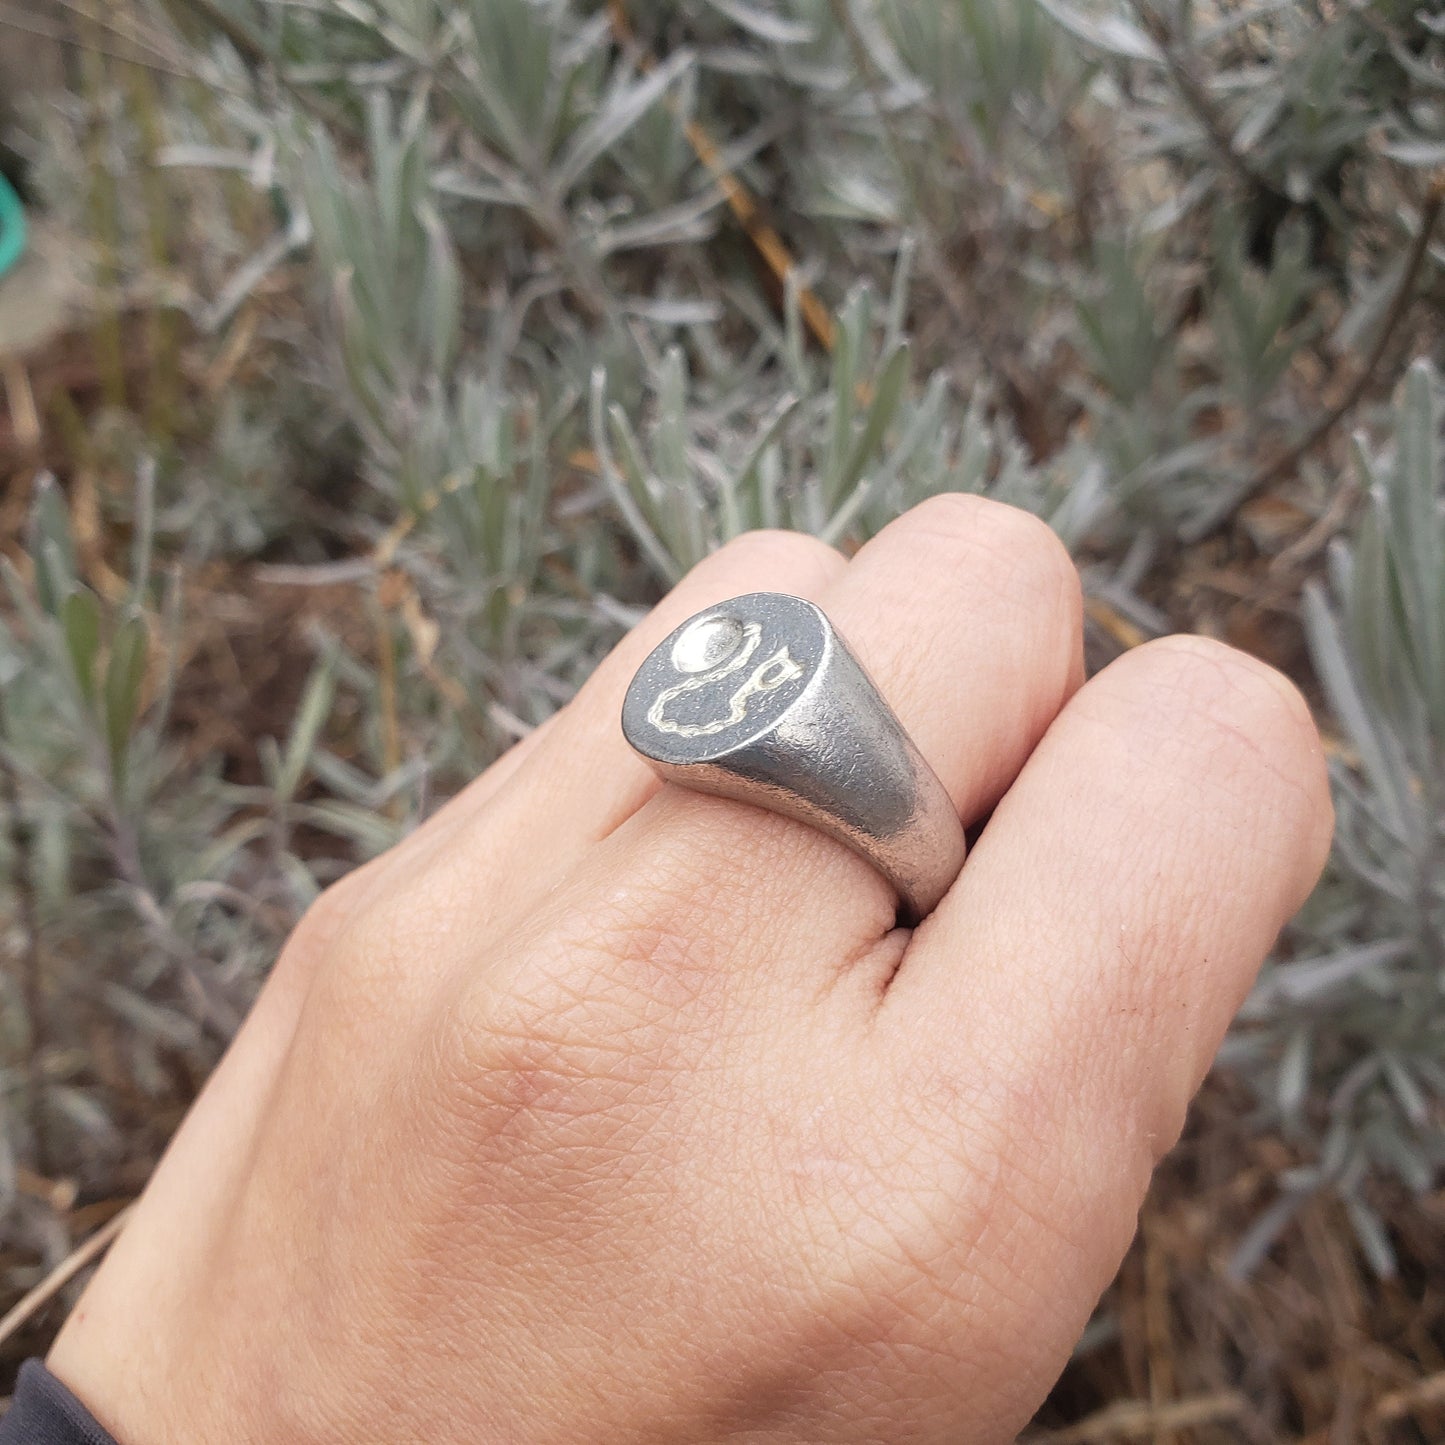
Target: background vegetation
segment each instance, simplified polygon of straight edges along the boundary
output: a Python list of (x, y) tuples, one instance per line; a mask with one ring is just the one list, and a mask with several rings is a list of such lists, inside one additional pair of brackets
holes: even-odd
[(132, 1198), (303, 908), (329, 880), (387, 845), (564, 700), (638, 610), (718, 541), (756, 524), (801, 527), (850, 548), (918, 498), (945, 489), (983, 490), (1044, 514), (1073, 547), (1087, 583), (1093, 663), (1173, 628), (1218, 634), (1289, 669), (1320, 705), (1330, 739), (1341, 830), (1329, 876), (1269, 967), (1144, 1218), (1139, 1243), (1036, 1429), (1041, 1441), (1429, 1441), (1445, 1420), (1445, 399), (1433, 368), (1445, 362), (1445, 21), (1417, 0), (57, 0), (53, 0), (0, 5), (0, 160), (31, 200), (32, 248), (0, 286), (0, 533), (6, 589), (0, 611), (0, 1241), (3, 1368), (44, 1345), (74, 1287), (55, 1272)]

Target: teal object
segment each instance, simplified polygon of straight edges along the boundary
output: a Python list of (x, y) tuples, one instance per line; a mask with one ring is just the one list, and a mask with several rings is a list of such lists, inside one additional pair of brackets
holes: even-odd
[(19, 260), (26, 247), (27, 233), (25, 212), (19, 197), (4, 175), (0, 173), (0, 277), (4, 276)]

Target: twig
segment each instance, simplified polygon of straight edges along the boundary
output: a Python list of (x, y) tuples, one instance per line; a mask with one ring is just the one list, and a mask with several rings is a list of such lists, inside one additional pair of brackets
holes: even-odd
[(1216, 149), (1226, 166), (1246, 188), (1290, 206), (1289, 197), (1264, 175), (1253, 167), (1235, 145), (1224, 118), (1218, 112), (1206, 89), (1179, 50), (1166, 22), (1145, 0), (1130, 0), (1131, 7), (1142, 26), (1159, 47), (1166, 66), (1182, 98), (1194, 113), (1211, 145)]
[(1392, 1422), (1407, 1418), (1415, 1412), (1432, 1407), (1445, 1406), (1445, 1370), (1415, 1382), (1409, 1386), (1385, 1395), (1370, 1410), (1371, 1417), (1382, 1422)]
[[(797, 265), (775, 228), (763, 219), (756, 202), (743, 184), (723, 165), (717, 148), (706, 130), (694, 119), (684, 121), (684, 132), (698, 159), (706, 166), (721, 189), (731, 211), (779, 283), (786, 285), (789, 276), (797, 271)], [(819, 345), (829, 352), (833, 350), (836, 328), (832, 315), (810, 288), (803, 284), (798, 289), (798, 301), (803, 320)]]
[(10, 1338), (58, 1293), (72, 1278), (93, 1261), (115, 1240), (134, 1209), (134, 1204), (125, 1207), (72, 1252), (18, 1302), (0, 1321), (0, 1345)]
[(1357, 476), (1351, 474), (1337, 490), (1324, 511), (1304, 532), (1281, 551), (1270, 564), (1269, 573), (1274, 578), (1288, 578), (1310, 565), (1317, 556), (1345, 526), (1362, 496), (1362, 486)]
[(7, 357), (0, 365), (15, 438), (24, 452), (32, 454), (38, 451), (43, 440), (43, 432), (33, 391), (25, 365), (19, 357)]
[(1177, 1436), (1173, 1427), (1158, 1418), (1158, 1414), (1169, 1407), (1175, 1394), (1174, 1362), (1177, 1352), (1173, 1337), (1169, 1288), (1169, 1264), (1157, 1217), (1150, 1214), (1143, 1227), (1144, 1260), (1144, 1292), (1143, 1309), (1147, 1356), (1147, 1373), (1150, 1402), (1157, 1415), (1152, 1435), (1152, 1445), (1177, 1445)]
[(6, 758), (0, 757), (0, 778), (3, 784), (7, 839), (13, 859), (12, 873), (17, 903), (17, 919), (22, 937), (20, 986), (25, 1005), (28, 1045), (26, 1071), (26, 1098), (37, 1167), (42, 1176), (50, 1174), (50, 1154), (41, 1078), (44, 1055), (48, 1046), (47, 1020), (43, 994), (43, 963), (33, 881), (28, 863), (19, 785), (14, 769)]
[(391, 628), (392, 605), (399, 605), (402, 593), (408, 584), (405, 574), (383, 573), (377, 591), (374, 621), (376, 638), (378, 669), (378, 697), (381, 715), (382, 775), (389, 778), (400, 768), (402, 760), (401, 735), (398, 713), (396, 651)]
[(1190, 546), (1225, 530), (1240, 509), (1276, 481), (1292, 472), (1359, 404), (1371, 384), (1415, 298), (1415, 292), (1445, 200), (1445, 180), (1433, 185), (1427, 197), (1399, 284), (1373, 347), (1350, 386), (1337, 404), (1330, 408), (1300, 440), (1258, 471), (1222, 503), (1179, 531), (1182, 540)]
[(1160, 1431), (1179, 1430), (1236, 1419), (1246, 1411), (1248, 1402), (1240, 1395), (1233, 1392), (1184, 1400), (1158, 1407), (1141, 1400), (1127, 1400), (1115, 1402), (1075, 1425), (1058, 1431), (1036, 1432), (1021, 1438), (1020, 1445), (1102, 1445), (1106, 1442), (1144, 1439)]

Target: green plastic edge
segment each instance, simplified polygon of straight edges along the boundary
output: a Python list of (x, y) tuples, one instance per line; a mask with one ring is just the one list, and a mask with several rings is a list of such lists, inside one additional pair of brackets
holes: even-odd
[(18, 261), (25, 250), (27, 238), (26, 217), (20, 198), (4, 175), (0, 173), (0, 277), (4, 276)]

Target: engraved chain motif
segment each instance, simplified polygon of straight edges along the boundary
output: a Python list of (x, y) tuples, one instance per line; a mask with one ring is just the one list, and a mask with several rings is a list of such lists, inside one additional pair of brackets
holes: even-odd
[(666, 717), (666, 708), (679, 697), (709, 686), (743, 669), (751, 661), (761, 642), (761, 626), (755, 622), (745, 626), (743, 644), (734, 655), (710, 671), (687, 679), (661, 691), (647, 714), (647, 721), (658, 731), (689, 739), (715, 735), (745, 720), (752, 700), (802, 676), (804, 669), (793, 659), (785, 645), (759, 664), (741, 683), (729, 698), (729, 711), (725, 717), (705, 724), (684, 724)]

